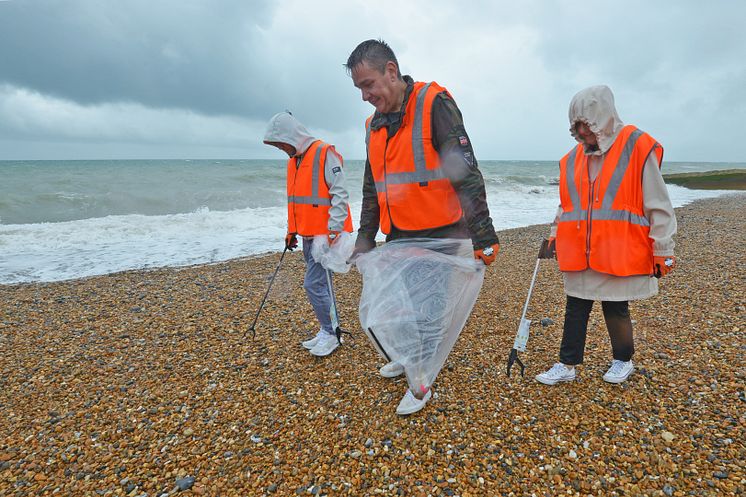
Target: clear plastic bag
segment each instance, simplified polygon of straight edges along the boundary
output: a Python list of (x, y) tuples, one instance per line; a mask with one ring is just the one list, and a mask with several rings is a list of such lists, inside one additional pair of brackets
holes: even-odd
[(379, 353), (388, 361), (394, 361), (403, 365), (410, 389), (414, 392), (425, 392), (434, 382), (466, 322), (480, 291), (484, 276), (484, 264), (474, 259), (470, 240), (453, 239), (404, 239), (386, 243), (369, 252), (358, 257), (355, 262), (363, 278), (363, 287), (360, 304), (360, 319), (362, 327)]
[(347, 273), (351, 266), (348, 262), (354, 249), (355, 240), (350, 232), (341, 232), (338, 236), (334, 244), (330, 246), (326, 235), (319, 235), (314, 237), (311, 253), (313, 259), (325, 268), (337, 273)]

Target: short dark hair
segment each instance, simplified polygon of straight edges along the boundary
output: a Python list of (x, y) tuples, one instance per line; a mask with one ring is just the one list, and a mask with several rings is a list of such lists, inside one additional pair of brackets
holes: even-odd
[(393, 51), (386, 42), (380, 39), (370, 39), (359, 44), (350, 55), (345, 66), (348, 75), (350, 75), (353, 69), (364, 62), (368, 62), (372, 67), (376, 68), (379, 72), (384, 73), (386, 65), (389, 61), (393, 62), (397, 68), (397, 75), (400, 80), (402, 77), (397, 59)]

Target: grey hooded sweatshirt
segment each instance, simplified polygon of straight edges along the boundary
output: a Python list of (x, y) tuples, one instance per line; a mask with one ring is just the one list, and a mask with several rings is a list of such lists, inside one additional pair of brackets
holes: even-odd
[[(345, 184), (345, 178), (341, 156), (330, 148), (326, 155), (324, 176), (331, 198), (331, 206), (329, 211), (328, 230), (333, 231), (342, 231), (347, 217), (349, 197)], [(275, 142), (288, 144), (295, 148), (295, 157), (300, 161), (307, 150), (316, 140), (300, 122), (288, 112), (282, 112), (273, 116), (268, 125), (264, 138), (264, 143)]]
[[(602, 169), (605, 156), (613, 144), (624, 125), (617, 113), (612, 92), (607, 86), (601, 85), (587, 88), (577, 93), (572, 99), (569, 109), (570, 133), (578, 142), (582, 142), (575, 129), (577, 122), (584, 122), (596, 136), (598, 147), (595, 151), (585, 147), (585, 152), (588, 157), (588, 173), (591, 181), (595, 181)], [(657, 294), (658, 290), (658, 279), (645, 275), (622, 277), (597, 272), (591, 269), (583, 271), (563, 272), (565, 291), (567, 295), (588, 300), (619, 301), (641, 299)], [(643, 200), (643, 210), (650, 223), (649, 237), (653, 240), (653, 251), (655, 256), (669, 256), (674, 254), (674, 245), (673, 236), (678, 228), (675, 215), (655, 154), (650, 154), (644, 166), (642, 182)], [(551, 235), (556, 236), (556, 226), (563, 209), (560, 205), (552, 229)]]

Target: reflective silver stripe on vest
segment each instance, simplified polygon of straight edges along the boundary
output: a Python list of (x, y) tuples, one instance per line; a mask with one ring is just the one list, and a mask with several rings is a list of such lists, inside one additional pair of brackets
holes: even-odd
[(427, 169), (426, 165), (423, 138), (423, 125), (424, 103), (426, 95), (431, 83), (428, 83), (420, 90), (417, 96), (415, 111), (412, 134), (412, 148), (416, 171), (421, 172)]
[(319, 197), (319, 186), (320, 164), (320, 156), (323, 145), (319, 143), (316, 148), (313, 162), (312, 171), (312, 197)]
[(571, 203), (573, 210), (569, 212), (563, 212), (560, 217), (559, 222), (571, 221), (579, 221), (587, 219), (587, 211), (580, 208), (582, 205), (578, 191), (574, 180), (575, 178), (575, 162), (577, 153), (579, 146), (576, 146), (570, 153), (566, 162), (566, 185), (571, 199)]
[(327, 198), (316, 197), (306, 196), (288, 196), (288, 202), (290, 203), (312, 205), (318, 205), (331, 206), (331, 200)]
[(593, 220), (602, 220), (625, 221), (634, 224), (644, 226), (650, 226), (648, 219), (643, 216), (638, 215), (626, 210), (602, 209), (596, 210), (593, 211)]
[(288, 195), (288, 202), (290, 203), (312, 205), (326, 205), (331, 206), (331, 199), (319, 197), (319, 184), (321, 173), (320, 158), (321, 152), (324, 147), (325, 146), (320, 142), (315, 151), (312, 167), (312, 196), (298, 196)]
[[(629, 223), (644, 226), (650, 226), (648, 219), (644, 217), (626, 210), (611, 208), (630, 163), (631, 157), (638, 139), (644, 133), (637, 128), (628, 138), (622, 151), (604, 195), (601, 208), (593, 210), (593, 220), (625, 221)], [(566, 167), (566, 182), (570, 194), (573, 210), (569, 212), (562, 212), (559, 222), (580, 221), (587, 219), (587, 211), (574, 208), (581, 205), (579, 195), (574, 180), (574, 163), (577, 147), (569, 155)]]
[(375, 182), (376, 190), (383, 193), (386, 189), (386, 184), (396, 185), (403, 184), (418, 183), (431, 181), (444, 178), (445, 177), (442, 171), (439, 167), (438, 169), (421, 171), (395, 173), (387, 175), (385, 182)]
[(637, 141), (643, 132), (637, 128), (628, 138), (625, 144), (624, 148), (616, 165), (610, 181), (607, 186), (602, 203), (601, 210), (611, 210), (612, 206), (630, 162), (631, 156)]
[(584, 221), (587, 217), (587, 210), (574, 210), (569, 212), (563, 212), (560, 217), (559, 222), (571, 221)]
[(371, 130), (370, 123), (372, 121), (372, 117), (370, 120), (366, 121), (366, 126), (365, 124), (366, 132), (365, 140), (366, 146), (366, 152), (369, 146)]
[[(380, 193), (386, 192), (386, 184), (398, 185), (416, 183), (425, 183), (436, 180), (446, 178), (440, 167), (436, 169), (428, 170), (425, 155), (425, 150), (423, 137), (424, 131), (424, 108), (426, 95), (432, 83), (429, 83), (420, 89), (417, 95), (414, 114), (412, 134), (412, 149), (415, 167), (415, 171), (411, 172), (406, 172), (390, 173), (386, 174), (384, 181), (375, 182), (376, 190)], [(366, 130), (366, 140), (369, 139), (370, 130), (369, 125)]]

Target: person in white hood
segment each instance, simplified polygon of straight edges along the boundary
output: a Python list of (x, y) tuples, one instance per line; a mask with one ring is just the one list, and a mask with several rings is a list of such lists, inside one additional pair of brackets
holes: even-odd
[(660, 170), (663, 154), (662, 146), (648, 134), (631, 125), (624, 125), (616, 111), (612, 91), (606, 86), (594, 86), (578, 92), (572, 99), (569, 110), (570, 133), (579, 143), (560, 162), (560, 206), (551, 232), (549, 247), (556, 246), (556, 252), (543, 255), (556, 256), (563, 275), (567, 300), (563, 335), (558, 362), (547, 371), (536, 376), (537, 381), (550, 385), (575, 379), (575, 365), (582, 363), (589, 316), (594, 300), (601, 300), (614, 360), (602, 379), (611, 383), (622, 383), (633, 371), (633, 330), (627, 301), (650, 297), (658, 293), (658, 281), (675, 267), (673, 236), (677, 228), (676, 218)]
[(285, 250), (292, 250), (298, 246), (297, 235), (303, 238), (303, 252), (306, 265), (304, 288), (321, 328), (314, 338), (302, 342), (303, 347), (309, 350), (312, 355), (323, 357), (332, 353), (342, 343), (332, 326), (330, 312), (333, 297), (329, 284), (331, 276), (324, 267), (313, 259), (312, 248), (315, 236), (326, 235), (331, 246), (342, 231), (351, 232), (352, 228), (348, 193), (346, 188), (342, 157), (333, 146), (314, 138), (296, 118), (286, 111), (274, 115), (268, 124), (263, 143), (276, 147), (288, 154), (287, 173), (288, 229), (285, 239)]

